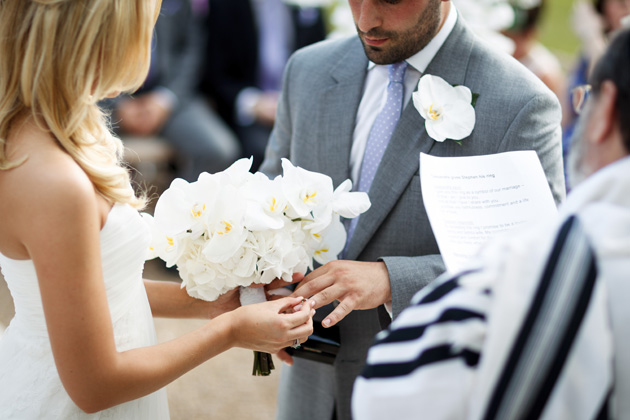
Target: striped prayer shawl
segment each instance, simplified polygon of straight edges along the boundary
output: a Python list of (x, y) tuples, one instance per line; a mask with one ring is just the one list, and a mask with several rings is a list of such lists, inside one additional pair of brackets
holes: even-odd
[[(463, 419), (470, 418), (470, 408), (478, 376), (479, 361), (483, 355), (489, 316), (501, 318), (501, 314), (488, 313), (495, 294), (491, 286), (483, 286), (503, 279), (484, 279), (484, 269), (441, 279), (416, 295), (410, 307), (404, 310), (388, 329), (379, 334), (369, 352), (366, 366), (355, 384), (353, 409), (356, 420), (384, 418)], [(596, 280), (596, 265), (593, 251), (581, 225), (575, 217), (570, 217), (561, 226), (539, 279), (523, 279), (537, 282), (518, 329), (515, 340), (501, 349), (503, 366), (493, 365), (499, 373), (493, 377), (490, 392), (483, 395), (479, 419), (538, 419), (552, 397), (593, 297)], [(606, 401), (597, 401), (598, 407), (605, 414)], [(471, 279), (478, 279), (479, 287), (471, 287)]]

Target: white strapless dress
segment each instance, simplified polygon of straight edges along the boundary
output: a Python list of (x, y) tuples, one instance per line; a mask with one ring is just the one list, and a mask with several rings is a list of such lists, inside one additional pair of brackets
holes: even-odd
[[(0, 420), (59, 419), (141, 419), (160, 420), (169, 418), (168, 403), (164, 389), (142, 398), (93, 414), (86, 414), (74, 404), (63, 387), (57, 372), (52, 353), (46, 326), (34, 264), (29, 260), (20, 261), (9, 259), (0, 254), (0, 267), (13, 297), (16, 315), (0, 339)], [(150, 239), (150, 232), (138, 212), (129, 206), (117, 204), (112, 208), (100, 235), (103, 272), (117, 349), (121, 351), (156, 344), (156, 335), (150, 308), (142, 279), (143, 266)]]

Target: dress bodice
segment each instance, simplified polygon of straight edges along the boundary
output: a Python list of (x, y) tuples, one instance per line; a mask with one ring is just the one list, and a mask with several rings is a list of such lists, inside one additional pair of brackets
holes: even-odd
[[(14, 300), (15, 316), (0, 340), (0, 419), (59, 418), (85, 419), (100, 418), (168, 418), (168, 408), (163, 391), (92, 415), (85, 414), (74, 405), (62, 386), (57, 373), (49, 341), (36, 271), (32, 260), (12, 260), (0, 254), (0, 268)], [(142, 278), (143, 267), (150, 241), (150, 231), (137, 211), (127, 205), (116, 204), (110, 212), (100, 234), (101, 260), (104, 281), (117, 350), (122, 351), (155, 344), (156, 338), (151, 312)]]

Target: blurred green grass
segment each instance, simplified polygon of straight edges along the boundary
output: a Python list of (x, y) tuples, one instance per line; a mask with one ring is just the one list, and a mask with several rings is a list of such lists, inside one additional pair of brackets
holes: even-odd
[(546, 0), (547, 2), (540, 32), (540, 41), (555, 53), (558, 54), (563, 61), (575, 57), (579, 50), (579, 43), (572, 29), (570, 20), (573, 3), (573, 0)]

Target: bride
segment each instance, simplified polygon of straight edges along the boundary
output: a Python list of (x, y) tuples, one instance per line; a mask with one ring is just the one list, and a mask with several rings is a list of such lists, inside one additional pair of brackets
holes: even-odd
[[(152, 30), (159, 10), (159, 0), (1, 0), (0, 5), (0, 265), (15, 302), (16, 315), (0, 340), (0, 419), (80, 418), (153, 419), (169, 418), (164, 386), (208, 359), (234, 346), (274, 353), (312, 333), (312, 305), (298, 306), (301, 298), (289, 298), (240, 308), (234, 292), (212, 303), (192, 299), (175, 283), (142, 281), (142, 269), (150, 234), (137, 211), (145, 203), (132, 192), (128, 174), (120, 163), (121, 141), (112, 137), (97, 104), (100, 99), (139, 87), (148, 71)], [(202, 328), (171, 341), (156, 345), (152, 316), (201, 317), (210, 319)]]

